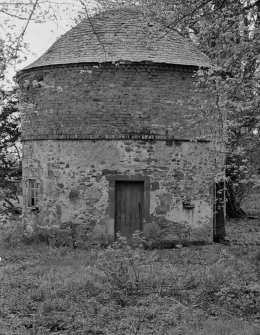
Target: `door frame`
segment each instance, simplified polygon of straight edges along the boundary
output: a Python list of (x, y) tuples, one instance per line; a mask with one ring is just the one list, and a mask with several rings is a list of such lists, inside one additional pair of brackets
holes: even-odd
[(115, 241), (115, 210), (116, 212), (115, 195), (116, 181), (140, 182), (144, 182), (144, 192), (143, 215), (143, 225), (149, 221), (150, 215), (150, 176), (134, 175), (129, 176), (123, 175), (107, 175), (106, 178), (109, 183), (108, 198), (108, 218), (109, 216), (107, 230), (109, 242)]
[[(226, 186), (225, 181), (221, 181), (217, 183), (214, 183), (213, 188), (213, 242), (217, 242), (225, 238), (226, 234), (225, 228), (226, 222), (226, 197), (225, 199)], [(220, 208), (219, 210), (217, 207), (218, 205)]]

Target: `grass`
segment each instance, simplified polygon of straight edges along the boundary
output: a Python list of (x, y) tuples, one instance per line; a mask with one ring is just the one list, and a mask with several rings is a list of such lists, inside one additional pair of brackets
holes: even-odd
[[(251, 242), (246, 244), (236, 243), (229, 246), (218, 244), (168, 250), (155, 250), (151, 251), (133, 250), (125, 246), (119, 249), (72, 250), (65, 248), (53, 248), (42, 244), (32, 245), (16, 244), (2, 245), (0, 249), (1, 260), (0, 265), (0, 335), (46, 334), (131, 335), (137, 334), (216, 335), (260, 335), (260, 258), (259, 247)], [(228, 226), (229, 232), (237, 228), (235, 221)], [(256, 235), (256, 230), (251, 235), (252, 242)], [(259, 222), (251, 223), (242, 229), (253, 224), (257, 226)]]

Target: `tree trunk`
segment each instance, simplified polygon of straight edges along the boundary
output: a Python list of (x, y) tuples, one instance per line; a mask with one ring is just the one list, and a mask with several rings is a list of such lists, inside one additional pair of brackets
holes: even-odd
[(226, 197), (227, 201), (226, 206), (226, 213), (227, 217), (232, 218), (242, 218), (246, 216), (246, 215), (244, 211), (240, 206), (236, 199), (236, 196), (234, 188), (233, 183), (232, 181), (228, 181), (226, 185), (227, 188), (226, 193)]

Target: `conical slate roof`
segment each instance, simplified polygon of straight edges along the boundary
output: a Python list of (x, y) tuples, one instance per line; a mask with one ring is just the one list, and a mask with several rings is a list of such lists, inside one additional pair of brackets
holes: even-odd
[(193, 43), (179, 35), (176, 31), (167, 29), (157, 22), (135, 9), (121, 7), (117, 9), (107, 11), (84, 20), (61, 37), (37, 60), (25, 68), (24, 70), (38, 67), (54, 65), (82, 63), (99, 63), (124, 61), (137, 62), (148, 61), (156, 63), (161, 63), (207, 67), (209, 66), (209, 60), (204, 54), (197, 50)]

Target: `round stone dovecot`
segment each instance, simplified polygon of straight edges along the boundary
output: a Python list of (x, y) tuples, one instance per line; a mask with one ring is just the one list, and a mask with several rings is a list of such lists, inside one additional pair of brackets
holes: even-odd
[[(183, 38), (174, 31), (168, 31), (158, 23), (137, 10), (125, 7), (96, 15), (83, 21), (55, 42), (45, 54), (18, 74), (24, 105), (22, 116), (24, 216), (29, 226), (53, 226), (71, 231), (74, 239), (83, 235), (86, 240), (112, 241), (118, 231), (129, 238), (134, 231), (141, 230), (149, 238), (211, 241), (215, 232), (213, 206), (214, 175), (222, 173), (224, 157), (217, 114), (213, 112), (213, 104), (206, 92), (197, 92), (194, 72), (200, 67), (209, 67), (208, 58), (198, 51), (191, 42)], [(74, 233), (77, 226), (79, 234)]]

